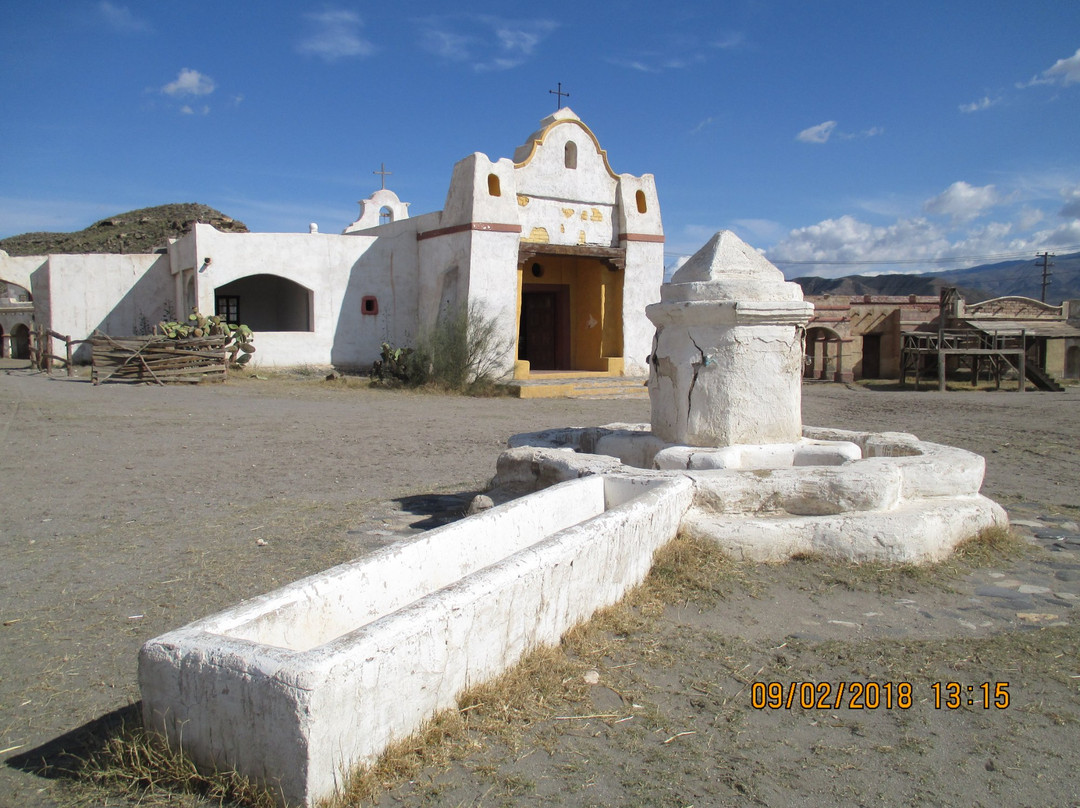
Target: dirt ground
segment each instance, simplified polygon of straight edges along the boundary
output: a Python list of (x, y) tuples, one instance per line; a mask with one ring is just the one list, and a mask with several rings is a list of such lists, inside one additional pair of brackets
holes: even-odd
[[(1080, 388), (1060, 394), (873, 392), (836, 385), (810, 385), (803, 391), (805, 424), (903, 432), (976, 451), (988, 458), (984, 492), (1006, 505), (1024, 542), (1020, 554), (923, 573), (856, 568), (811, 560), (736, 570), (714, 598), (689, 598), (631, 630), (613, 634), (602, 655), (585, 660), (596, 675), (572, 713), (533, 722), (515, 742), (480, 738), (467, 758), (426, 769), (378, 798), (379, 805), (985, 805), (1080, 806), (1080, 527)], [(456, 515), (493, 474), (496, 457), (511, 434), (552, 427), (648, 421), (648, 401), (477, 399), (353, 388), (320, 380), (251, 379), (200, 387), (103, 386), (0, 368), (0, 759), (0, 806), (135, 805), (135, 799), (40, 770), (63, 749), (83, 749), (118, 719), (135, 715), (138, 645), (158, 634)], [(878, 682), (878, 708), (853, 709), (848, 700), (802, 708), (800, 687), (791, 707), (755, 709), (754, 698), (771, 694), (753, 682), (777, 682), (785, 697), (795, 682), (844, 683)], [(961, 683), (960, 706), (936, 708), (935, 693), (949, 702), (948, 681)], [(912, 705), (885, 704), (888, 683), (894, 703), (908, 682)], [(985, 681), (992, 702), (1008, 693), (1008, 707), (982, 707)]]

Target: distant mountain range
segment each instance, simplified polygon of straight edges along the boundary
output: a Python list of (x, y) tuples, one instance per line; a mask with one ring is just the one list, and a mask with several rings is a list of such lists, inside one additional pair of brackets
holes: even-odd
[[(938, 295), (942, 286), (956, 287), (969, 303), (998, 297), (1019, 295), (1039, 300), (1041, 296), (1042, 260), (1033, 258), (981, 265), (964, 269), (919, 274), (855, 275), (832, 279), (811, 276), (791, 279), (801, 285), (806, 295), (834, 294), (839, 295)], [(1051, 258), (1050, 283), (1047, 288), (1046, 302), (1058, 306), (1065, 299), (1080, 299), (1080, 253), (1058, 255)]]

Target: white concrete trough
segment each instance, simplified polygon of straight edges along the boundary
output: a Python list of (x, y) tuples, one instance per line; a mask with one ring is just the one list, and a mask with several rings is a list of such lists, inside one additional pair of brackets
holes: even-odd
[(233, 769), (267, 785), (283, 802), (305, 805), (333, 793), (352, 766), (373, 761), (391, 741), (409, 735), (440, 709), (453, 707), (460, 693), (499, 674), (536, 646), (556, 643), (567, 630), (616, 600), (647, 575), (655, 550), (674, 537), (693, 497), (691, 480), (590, 476), (557, 485), (299, 581), (147, 642), (139, 654), (139, 676), (145, 725), (204, 768)]

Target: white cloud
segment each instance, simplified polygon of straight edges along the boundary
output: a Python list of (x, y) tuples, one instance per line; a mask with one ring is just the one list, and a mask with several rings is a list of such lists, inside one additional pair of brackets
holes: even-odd
[(646, 73), (658, 73), (662, 71), (662, 67), (655, 65), (651, 65), (639, 60), (625, 60), (614, 58), (609, 58), (607, 63), (620, 67)]
[(889, 225), (871, 225), (847, 215), (790, 231), (779, 243), (766, 251), (766, 257), (780, 267), (787, 277), (814, 275), (825, 277), (892, 272), (914, 273), (963, 267), (1031, 254), (1046, 248), (1075, 249), (1080, 242), (1080, 219), (1073, 219), (1054, 228), (1036, 232), (1019, 232), (1018, 224), (1011, 222), (991, 222), (965, 231), (951, 241), (942, 227), (924, 218), (900, 219)]
[(1027, 82), (1016, 84), (1021, 89), (1037, 85), (1052, 84), (1060, 84), (1066, 86), (1080, 82), (1080, 48), (1073, 56), (1059, 60), (1052, 66)]
[(362, 21), (359, 15), (354, 12), (345, 10), (329, 10), (304, 15), (309, 33), (296, 45), (297, 52), (316, 56), (330, 63), (343, 58), (371, 55), (375, 49), (371, 42), (361, 37), (360, 32)]
[(469, 59), (473, 44), (475, 40), (471, 37), (445, 30), (430, 28), (423, 32), (423, 47), (430, 52), (438, 56), (455, 61), (465, 61)]
[(745, 44), (746, 38), (744, 32), (729, 32), (720, 35), (710, 43), (713, 48), (724, 50), (728, 50), (737, 48)]
[(969, 221), (981, 215), (986, 210), (1000, 204), (1003, 200), (994, 185), (975, 187), (963, 181), (958, 181), (949, 186), (944, 192), (926, 201), (922, 206), (926, 213), (951, 216), (956, 223)]
[(180, 113), (187, 115), (208, 115), (210, 111), (210, 107), (207, 105), (203, 105), (202, 107), (194, 108), (191, 106), (186, 104), (180, 107)]
[(795, 137), (798, 141), (807, 143), (824, 144), (829, 140), (835, 131), (838, 138), (842, 140), (850, 140), (874, 137), (885, 133), (884, 127), (875, 126), (856, 132), (850, 132), (836, 131), (837, 122), (831, 120), (803, 130)]
[(1000, 103), (1000, 98), (991, 99), (989, 96), (985, 96), (980, 100), (966, 104), (961, 104), (958, 108), (961, 113), (971, 113), (987, 109)]
[(161, 92), (173, 96), (199, 96), (211, 94), (217, 88), (214, 80), (193, 69), (183, 68), (179, 73), (177, 79), (161, 88)]
[(118, 31), (129, 33), (147, 33), (153, 30), (152, 26), (146, 21), (136, 17), (126, 6), (119, 6), (106, 0), (98, 4), (98, 11), (107, 24)]
[(977, 257), (1033, 249), (1027, 241), (1006, 238), (1012, 230), (1009, 224), (995, 223), (967, 233), (963, 239), (951, 243), (942, 227), (924, 218), (900, 219), (889, 225), (871, 225), (848, 215), (792, 231), (776, 245), (766, 251), (766, 256), (783, 270), (787, 277), (810, 275), (837, 277), (853, 274), (875, 274), (885, 272), (917, 272), (975, 264), (983, 260)]
[(1059, 60), (1050, 68), (1043, 73), (1043, 76), (1055, 83), (1059, 82), (1065, 86), (1076, 83), (1080, 83), (1080, 48), (1074, 55), (1068, 58)]
[(421, 33), (421, 44), (426, 50), (451, 61), (470, 62), (473, 69), (479, 72), (510, 70), (532, 59), (541, 44), (559, 25), (556, 21), (543, 19), (525, 20), (514, 20), (488, 15), (470, 15), (432, 17), (424, 21)]
[(738, 219), (733, 222), (732, 227), (745, 242), (752, 243), (771, 242), (783, 235), (784, 229), (780, 223), (772, 220), (764, 219)]
[(1061, 195), (1065, 199), (1065, 203), (1059, 213), (1063, 218), (1080, 219), (1080, 185), (1069, 188), (1062, 188)]
[[(870, 223), (848, 214), (786, 232), (765, 254), (790, 277), (809, 275), (832, 277), (863, 273), (939, 271), (1026, 256), (1047, 249), (1063, 252), (1080, 250), (1080, 184), (1075, 177), (1055, 172), (1020, 175), (1010, 178), (1006, 187), (991, 185), (977, 187), (965, 182), (952, 183), (945, 191), (922, 204), (926, 216), (910, 215), (916, 204), (897, 199), (895, 205), (875, 205), (880, 222)], [(1049, 223), (1044, 211), (1057, 197), (1063, 201), (1059, 219)], [(736, 229), (749, 229), (757, 224), (753, 220), (736, 223)], [(765, 244), (769, 236), (767, 224), (759, 229)], [(993, 220), (981, 218), (992, 209), (998, 210)]]
[(706, 117), (690, 130), (691, 135), (698, 134), (710, 126), (713, 121), (713, 117)]
[(775, 246), (767, 251), (768, 258), (775, 262), (848, 262), (894, 260), (898, 258), (933, 257), (948, 247), (948, 242), (941, 228), (925, 219), (901, 219), (889, 226), (873, 226), (846, 215), (792, 231)]
[(1035, 251), (1049, 247), (1060, 247), (1075, 250), (1080, 241), (1080, 219), (1073, 219), (1052, 229), (1036, 232), (1029, 241)]
[(839, 132), (838, 135), (839, 138), (845, 140), (849, 140), (873, 137), (883, 134), (885, 131), (883, 127), (872, 127), (855, 133)]
[(1022, 231), (1026, 231), (1031, 229), (1045, 219), (1045, 215), (1042, 210), (1025, 206), (1020, 210), (1017, 222), (1017, 227)]
[(623, 68), (645, 73), (659, 73), (671, 70), (685, 70), (694, 66), (707, 63), (715, 51), (728, 51), (742, 49), (746, 43), (745, 33), (739, 32), (722, 32), (711, 38), (704, 37), (694, 33), (670, 37), (666, 48), (643, 51), (636, 51), (633, 58), (622, 56), (611, 56), (606, 58), (607, 63)]
[(805, 129), (798, 134), (796, 140), (807, 143), (823, 144), (828, 141), (833, 131), (837, 125), (837, 122), (830, 120), (812, 127)]

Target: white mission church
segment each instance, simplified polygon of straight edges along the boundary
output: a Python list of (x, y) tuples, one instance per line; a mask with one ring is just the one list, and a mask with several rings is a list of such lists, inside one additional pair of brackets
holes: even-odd
[(171, 312), (214, 311), (249, 325), (256, 332), (257, 357), (264, 366), (305, 364), (366, 367), (379, 357), (381, 342), (408, 346), (445, 311), (476, 304), (499, 323), (517, 347), (506, 357), (503, 372), (525, 380), (535, 371), (579, 371), (644, 377), (654, 329), (645, 316), (645, 305), (658, 301), (663, 275), (663, 233), (654, 177), (614, 173), (593, 132), (567, 107), (545, 118), (509, 160), (474, 153), (454, 165), (444, 210), (410, 218), (407, 205), (385, 187), (362, 202), (359, 219), (337, 234), (224, 233), (202, 223), (155, 255), (63, 255), (10, 257), (0, 252), (0, 278), (32, 290), (35, 322), (79, 340), (96, 331), (125, 336)]

